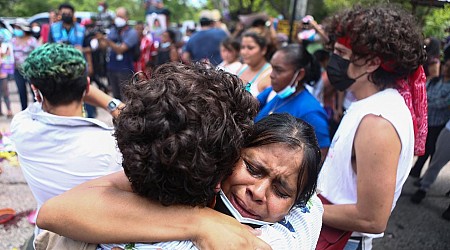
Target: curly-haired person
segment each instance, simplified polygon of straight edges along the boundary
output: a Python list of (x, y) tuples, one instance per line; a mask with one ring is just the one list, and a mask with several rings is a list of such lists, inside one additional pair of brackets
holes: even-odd
[(165, 205), (180, 204), (196, 206), (207, 206), (216, 194), (215, 187), (223, 177), (231, 174), (231, 167), (238, 161), (245, 136), (252, 127), (257, 108), (255, 101), (247, 94), (238, 78), (226, 73), (214, 70), (209, 70), (199, 65), (192, 67), (177, 63), (164, 66), (155, 71), (151, 79), (137, 82), (123, 89), (127, 100), (125, 107), (115, 121), (115, 135), (123, 157), (123, 167), (134, 191), (138, 194), (159, 201)]
[[(382, 236), (391, 213), (400, 195), (402, 187), (408, 177), (414, 154), (422, 154), (427, 131), (425, 77), (422, 65), (425, 61), (426, 55), (420, 30), (410, 14), (391, 5), (368, 7), (356, 7), (332, 17), (331, 22), (327, 29), (334, 46), (334, 52), (327, 67), (328, 76), (331, 84), (341, 91), (351, 91), (357, 100), (348, 109), (333, 139), (319, 178), (318, 188), (321, 192), (325, 208), (321, 236), (327, 235), (330, 228), (342, 231), (333, 238), (319, 238), (318, 248), (336, 241), (343, 247), (347, 244), (346, 249), (370, 249), (373, 238)], [(351, 241), (347, 241), (353, 231)]]
[[(278, 149), (286, 152), (284, 156), (294, 157), (298, 152), (287, 150), (302, 147), (306, 155), (311, 150), (310, 158), (299, 164), (294, 161), (289, 174), (293, 178), (291, 184), (300, 185), (297, 180), (307, 178), (309, 182), (303, 188), (299, 186), (295, 203), (308, 202), (315, 189), (315, 182), (318, 176), (320, 155), (313, 130), (292, 117), (280, 116), (265, 120), (253, 128), (253, 119), (256, 114), (257, 102), (243, 87), (239, 78), (223, 71), (211, 70), (179, 64), (168, 64), (157, 69), (149, 81), (142, 81), (127, 87), (124, 92), (127, 99), (126, 106), (115, 121), (115, 135), (120, 149), (123, 155), (123, 167), (134, 192), (144, 197), (158, 201), (165, 205), (214, 206), (219, 188), (223, 190), (216, 200), (218, 204), (227, 203), (243, 216), (261, 221), (276, 222), (280, 216), (278, 209), (271, 208), (264, 212), (256, 207), (250, 208), (251, 202), (247, 200), (238, 206), (231, 194), (237, 186), (243, 186), (243, 175), (248, 174), (247, 165), (263, 161), (269, 168), (270, 155)], [(283, 238), (280, 233), (270, 228), (265, 228), (268, 237), (263, 237), (267, 242), (283, 248), (288, 247), (278, 239)], [(157, 245), (165, 249), (189, 249), (193, 246), (191, 242), (182, 241)], [(102, 244), (100, 249), (111, 249), (116, 245)], [(291, 203), (283, 211), (281, 218), (293, 207)], [(277, 200), (277, 207), (283, 207), (284, 199)], [(147, 249), (141, 244), (135, 244), (136, 249)], [(296, 174), (302, 176), (306, 173), (312, 176), (295, 178)], [(227, 178), (232, 172), (235, 165), (234, 178)], [(298, 169), (297, 165), (305, 165), (304, 169)], [(237, 199), (244, 201), (246, 196), (241, 196)], [(281, 144), (287, 144), (289, 148), (283, 148)], [(305, 139), (305, 134), (309, 136), (314, 139)], [(263, 151), (264, 145), (268, 146), (267, 151)], [(257, 151), (266, 156), (257, 156)], [(254, 171), (263, 171), (253, 166)], [(285, 235), (290, 235), (286, 227)], [(313, 144), (310, 148), (305, 145)], [(277, 178), (286, 178), (281, 175)], [(293, 244), (298, 243), (292, 239)]]
[[(89, 81), (86, 73), (86, 62), (82, 53), (71, 45), (57, 44), (45, 44), (32, 52), (23, 64), (23, 74), (29, 79), (37, 101), (15, 116), (11, 123), (12, 139), (15, 144), (23, 174), (37, 202), (38, 210), (45, 201), (64, 192), (85, 181), (121, 170), (121, 155), (117, 148), (113, 132), (113, 128), (96, 119), (84, 118), (83, 102), (87, 101), (94, 105), (105, 108), (118, 101), (89, 85)], [(117, 115), (118, 110), (114, 110), (113, 114)]]

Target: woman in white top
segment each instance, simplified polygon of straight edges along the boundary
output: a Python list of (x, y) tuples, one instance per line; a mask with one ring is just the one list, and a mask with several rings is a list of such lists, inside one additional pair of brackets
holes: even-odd
[(240, 61), (240, 54), (239, 56), (240, 48), (240, 42), (233, 38), (227, 38), (221, 42), (220, 49), (220, 53), (223, 60), (217, 67), (224, 70), (228, 72), (236, 75), (243, 65)]
[[(368, 8), (357, 7), (334, 16), (328, 28), (330, 37), (334, 39), (334, 51), (327, 68), (330, 83), (340, 90), (351, 91), (356, 100), (348, 109), (334, 137), (320, 175), (318, 187), (322, 196), (332, 204), (325, 206), (323, 221), (324, 226), (354, 233), (344, 249), (371, 249), (372, 238), (381, 237), (410, 170), (414, 154), (422, 154), (427, 131), (426, 110), (425, 76), (422, 66), (426, 57), (421, 34), (411, 15), (392, 6), (377, 6)], [(329, 243), (323, 238), (319, 238), (318, 247)], [(323, 226), (321, 236), (325, 231)]]
[(249, 30), (243, 34), (241, 44), (241, 55), (242, 59), (245, 64), (242, 68), (237, 75), (241, 78), (244, 83), (249, 85), (249, 90), (252, 95), (256, 97), (266, 88), (270, 87), (271, 83), (270, 75), (272, 68), (266, 57), (268, 46), (268, 42), (266, 38), (253, 30)]

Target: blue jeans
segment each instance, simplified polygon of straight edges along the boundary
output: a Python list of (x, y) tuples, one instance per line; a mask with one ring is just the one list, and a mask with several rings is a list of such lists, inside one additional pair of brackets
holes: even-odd
[(26, 79), (24, 77), (19, 71), (20, 70), (15, 69), (14, 72), (14, 77), (17, 87), (20, 98), (20, 99), (22, 110), (26, 109), (28, 105), (27, 85), (29, 85), (30, 91), (32, 92), (34, 98), (34, 94), (33, 91), (31, 91), (31, 87), (28, 83)]
[(352, 236), (349, 240), (344, 248), (344, 250), (371, 250), (372, 248), (372, 238), (366, 237), (356, 237)]
[(444, 127), (440, 133), (437, 139), (435, 152), (429, 164), (429, 166), (422, 178), (421, 183), (420, 189), (427, 191), (434, 182), (442, 168), (450, 161), (450, 149), (448, 143), (450, 140), (450, 130)]
[(85, 111), (86, 111), (88, 119), (89, 118), (95, 118), (97, 115), (96, 107), (88, 104), (84, 104)]
[(354, 240), (350, 239), (349, 240), (346, 245), (345, 244), (344, 250), (357, 250), (361, 249), (361, 242), (359, 241)]

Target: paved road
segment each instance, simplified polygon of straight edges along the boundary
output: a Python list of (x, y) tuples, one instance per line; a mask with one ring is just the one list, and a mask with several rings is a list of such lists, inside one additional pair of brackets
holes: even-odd
[[(416, 190), (412, 184), (413, 180), (408, 180), (404, 187), (403, 193), (399, 200), (396, 208), (393, 212), (387, 229), (384, 237), (374, 241), (374, 250), (389, 249), (426, 249), (441, 250), (450, 249), (450, 222), (442, 219), (441, 214), (447, 208), (450, 203), (450, 198), (443, 195), (450, 189), (450, 162), (444, 169), (425, 199), (421, 204), (417, 205), (410, 203), (409, 198)], [(0, 175), (0, 208), (7, 207), (11, 207), (15, 209), (18, 214), (14, 220), (4, 225), (0, 225), (0, 250), (19, 249), (24, 246), (33, 233), (33, 226), (28, 223), (26, 216), (36, 205), (32, 195), (23, 177), (19, 166), (12, 166), (4, 160), (0, 165), (3, 169), (4, 173)], [(9, 82), (14, 113), (19, 112), (20, 108), (17, 93), (15, 89), (14, 82)], [(0, 131), (8, 131), (10, 121), (3, 116), (0, 119)], [(106, 112), (100, 111), (99, 119), (109, 123), (109, 118)]]

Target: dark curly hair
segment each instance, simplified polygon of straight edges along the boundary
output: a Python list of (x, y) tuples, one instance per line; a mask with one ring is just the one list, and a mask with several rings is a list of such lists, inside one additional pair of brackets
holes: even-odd
[(309, 200), (316, 190), (318, 176), (321, 169), (321, 151), (313, 127), (302, 120), (287, 113), (281, 113), (279, 114), (272, 114), (262, 119), (256, 123), (252, 132), (245, 140), (244, 148), (258, 147), (275, 143), (279, 143), (287, 145), (293, 149), (302, 148), (303, 156), (297, 183), (297, 193), (295, 205), (304, 205)]
[(234, 75), (198, 64), (192, 65), (185, 65), (178, 63), (170, 63), (160, 66), (153, 74), (150, 80), (135, 81), (123, 89), (127, 101), (124, 108), (114, 122), (118, 145), (123, 155), (123, 167), (134, 191), (142, 196), (160, 201), (163, 205), (180, 204), (195, 206), (205, 206), (214, 199), (216, 185), (232, 171), (234, 164), (238, 161), (245, 138), (252, 128), (258, 105), (256, 100), (243, 87), (243, 83)]
[(353, 54), (351, 60), (354, 61), (361, 58), (368, 58), (379, 57), (385, 65), (392, 69), (389, 72), (380, 67), (369, 76), (370, 81), (383, 89), (389, 86), (394, 86), (397, 80), (405, 77), (414, 71), (426, 61), (426, 53), (424, 49), (424, 40), (414, 17), (396, 5), (376, 5), (378, 6), (366, 7), (357, 6), (350, 10), (345, 11), (332, 17), (326, 29), (330, 39), (330, 48), (332, 48), (338, 37), (346, 37), (350, 38), (350, 44)]

